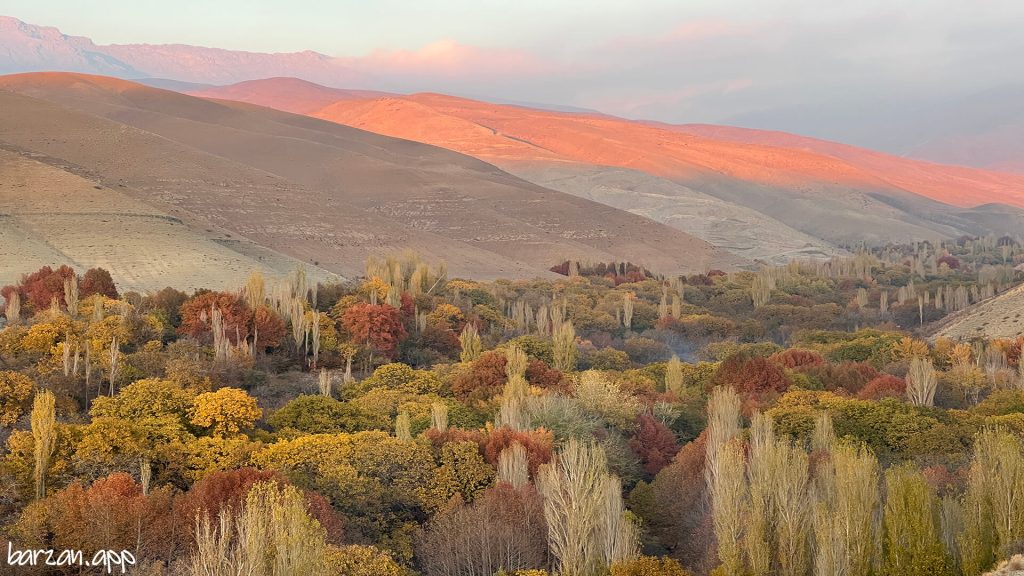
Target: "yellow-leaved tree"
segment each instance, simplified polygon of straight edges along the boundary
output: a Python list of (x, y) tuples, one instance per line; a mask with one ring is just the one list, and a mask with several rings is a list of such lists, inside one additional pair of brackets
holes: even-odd
[(193, 402), (191, 421), (194, 425), (208, 429), (212, 434), (220, 436), (237, 434), (245, 430), (251, 429), (255, 423), (262, 415), (262, 411), (256, 403), (256, 399), (241, 389), (225, 387), (213, 392), (209, 392), (198, 395)]

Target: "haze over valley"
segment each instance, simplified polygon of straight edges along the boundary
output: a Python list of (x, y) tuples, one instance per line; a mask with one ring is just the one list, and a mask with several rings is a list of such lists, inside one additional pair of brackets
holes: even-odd
[(1024, 4), (1017, 0), (865, 0), (851, 4), (810, 0), (568, 0), (371, 2), (205, 0), (63, 2), (7, 0), (0, 18), (0, 529), (7, 543), (0, 574), (188, 576), (1020, 576), (1024, 567), (1024, 96), (1019, 79)]

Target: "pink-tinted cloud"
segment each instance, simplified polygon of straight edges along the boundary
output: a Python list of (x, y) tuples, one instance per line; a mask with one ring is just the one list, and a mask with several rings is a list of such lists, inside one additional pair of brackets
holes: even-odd
[(417, 50), (379, 50), (361, 58), (351, 60), (353, 67), (364, 69), (379, 75), (423, 76), (434, 75), (453, 77), (496, 74), (518, 76), (538, 76), (554, 72), (558, 66), (526, 51), (509, 49), (488, 49), (461, 44), (451, 39), (445, 39), (427, 45)]

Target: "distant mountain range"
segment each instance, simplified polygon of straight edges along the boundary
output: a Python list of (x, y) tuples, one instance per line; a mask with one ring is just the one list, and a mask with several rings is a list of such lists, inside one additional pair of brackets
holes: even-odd
[(1024, 85), (1019, 77), (1010, 75), (1007, 81), (1016, 82), (967, 96), (932, 95), (928, 101), (866, 101), (856, 105), (840, 103), (818, 107), (796, 107), (772, 109), (738, 115), (727, 120), (732, 125), (781, 130), (837, 140), (902, 156), (1008, 172), (1024, 173)]
[[(386, 85), (369, 66), (357, 66), (357, 59), (331, 56), (311, 51), (269, 54), (183, 45), (98, 45), (88, 38), (65, 35), (55, 28), (32, 25), (11, 17), (0, 16), (0, 73), (43, 71), (71, 71), (137, 80), (159, 87), (178, 90), (190, 89), (173, 81), (204, 85), (224, 85), (272, 77), (292, 77), (335, 88), (374, 88)], [(871, 114), (851, 114), (849, 110), (774, 109), (737, 116), (729, 124), (754, 127), (769, 127), (803, 134), (818, 135), (913, 158), (1024, 174), (1024, 86), (1011, 86), (965, 98), (912, 105), (880, 102), (870, 104)], [(546, 104), (524, 104), (533, 108), (588, 113), (582, 109)], [(484, 99), (503, 104), (515, 104), (497, 96)]]
[(177, 44), (171, 45), (97, 45), (89, 38), (65, 35), (55, 28), (31, 25), (10, 17), (0, 16), (0, 73), (40, 71), (67, 71), (106, 75), (129, 79), (160, 78), (203, 84), (224, 84), (272, 76), (294, 76), (329, 85), (350, 85), (363, 81), (340, 59), (311, 51), (273, 54), (237, 51)]

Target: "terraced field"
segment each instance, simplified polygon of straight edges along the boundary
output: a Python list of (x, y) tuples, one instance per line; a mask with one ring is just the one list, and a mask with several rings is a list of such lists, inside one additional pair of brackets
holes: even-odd
[[(56, 266), (68, 264), (80, 271), (98, 266), (108, 270), (122, 290), (149, 291), (172, 285), (182, 289), (208, 288), (234, 288), (241, 285), (252, 271), (257, 270), (271, 278), (285, 275), (301, 263), (294, 259), (236, 238), (224, 238), (210, 231), (194, 229), (180, 220), (114, 189), (110, 189), (68, 171), (9, 151), (0, 152), (0, 240), (0, 285), (14, 282), (20, 275), (45, 265)], [(313, 276), (319, 278), (335, 277), (327, 272), (310, 267)]]

